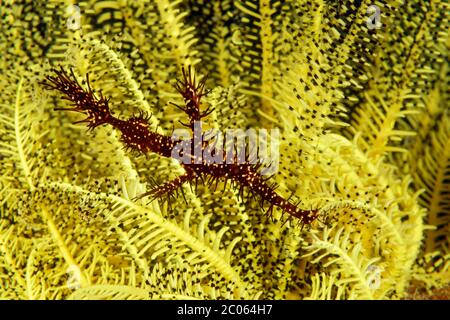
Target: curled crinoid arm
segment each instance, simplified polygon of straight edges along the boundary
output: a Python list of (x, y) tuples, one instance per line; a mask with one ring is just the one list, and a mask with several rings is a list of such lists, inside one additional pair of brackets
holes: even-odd
[(57, 75), (53, 76), (46, 76), (47, 81), (41, 83), (49, 89), (59, 90), (64, 95), (63, 99), (67, 100), (73, 103), (73, 108), (55, 108), (55, 110), (61, 110), (77, 112), (85, 114), (87, 117), (84, 119), (74, 123), (87, 123), (90, 130), (102, 124), (108, 123), (112, 118), (108, 104), (109, 100), (103, 97), (102, 94), (98, 99), (94, 94), (89, 83), (89, 77), (87, 73), (86, 77), (86, 81), (88, 89), (86, 90), (79, 84), (72, 69), (70, 76), (61, 65), (60, 70), (55, 69), (51, 70)]
[(183, 66), (182, 71), (182, 80), (177, 80), (175, 87), (177, 91), (181, 94), (184, 99), (185, 104), (184, 106), (180, 106), (174, 103), (173, 104), (188, 115), (190, 121), (190, 125), (192, 128), (194, 121), (199, 121), (203, 118), (207, 116), (213, 111), (211, 107), (202, 112), (200, 109), (201, 98), (207, 94), (205, 90), (206, 76), (201, 81), (197, 82), (195, 75), (192, 71), (191, 66), (188, 66), (187, 71)]

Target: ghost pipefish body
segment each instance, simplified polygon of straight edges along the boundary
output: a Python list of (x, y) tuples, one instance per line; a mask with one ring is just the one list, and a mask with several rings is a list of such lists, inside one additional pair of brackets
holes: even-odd
[[(201, 130), (201, 120), (212, 112), (209, 108), (202, 112), (200, 108), (202, 97), (206, 94), (205, 89), (206, 77), (197, 82), (190, 67), (182, 70), (182, 80), (178, 80), (175, 87), (184, 100), (184, 106), (174, 105), (188, 115), (189, 123), (184, 125), (191, 129), (193, 137), (189, 140), (176, 141), (171, 137), (160, 134), (150, 129), (148, 114), (141, 113), (123, 121), (111, 114), (109, 106), (110, 99), (106, 98), (101, 94), (99, 99), (93, 92), (89, 83), (89, 75), (86, 76), (87, 90), (78, 83), (72, 69), (70, 74), (61, 67), (60, 70), (54, 69), (55, 76), (46, 76), (46, 81), (42, 82), (48, 89), (57, 90), (63, 95), (63, 99), (70, 101), (73, 105), (69, 108), (55, 108), (59, 110), (76, 112), (84, 114), (86, 118), (74, 123), (86, 123), (90, 131), (103, 124), (110, 125), (121, 132), (121, 140), (125, 147), (143, 154), (154, 153), (164, 157), (172, 157), (176, 154), (183, 157), (184, 161), (180, 161), (186, 172), (173, 180), (154, 187), (137, 198), (151, 197), (151, 199), (170, 200), (179, 191), (183, 190), (182, 185), (186, 183), (196, 186), (199, 180), (206, 182), (211, 186), (220, 180), (229, 182), (243, 194), (244, 189), (248, 190), (251, 195), (258, 197), (261, 207), (268, 205), (266, 212), (272, 217), (273, 207), (278, 207), (290, 218), (294, 218), (302, 224), (310, 224), (318, 217), (318, 209), (306, 210), (300, 208), (298, 204), (284, 198), (276, 192), (276, 184), (269, 182), (270, 178), (264, 177), (259, 171), (261, 164), (250, 163), (248, 158), (238, 160), (235, 155), (232, 160), (227, 152), (223, 156), (223, 161), (215, 162), (207, 158), (197, 156), (211, 149), (211, 142), (205, 141), (204, 134)], [(195, 153), (196, 149), (200, 149), (200, 153)]]

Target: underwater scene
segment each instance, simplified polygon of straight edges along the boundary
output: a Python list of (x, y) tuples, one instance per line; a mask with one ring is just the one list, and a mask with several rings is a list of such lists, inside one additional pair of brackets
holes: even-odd
[(448, 300), (450, 296), (450, 132), (449, 3), (445, 0), (157, 0), (62, 1), (0, 0), (0, 300), (175, 300), (240, 300)]

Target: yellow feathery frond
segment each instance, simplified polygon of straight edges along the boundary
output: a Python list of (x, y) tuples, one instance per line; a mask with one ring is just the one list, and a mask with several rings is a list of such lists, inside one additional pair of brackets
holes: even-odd
[(340, 300), (345, 298), (346, 285), (341, 286), (337, 285), (337, 276), (335, 273), (328, 275), (324, 273), (316, 274), (311, 277), (312, 283), (312, 288), (311, 295), (305, 299), (316, 300)]
[(71, 294), (68, 298), (68, 300), (133, 300), (144, 300), (148, 299), (148, 293), (146, 290), (129, 286), (121, 285), (94, 285), (87, 287), (78, 289)]
[[(76, 3), (60, 1), (6, 0), (0, 5), (2, 29), (0, 33), (0, 144), (0, 299), (404, 299), (413, 292), (426, 293), (449, 285), (450, 139), (448, 2), (440, 0), (386, 1), (356, 0), (333, 1), (285, 0), (195, 0), (84, 0)], [(96, 97), (104, 96), (113, 115), (121, 120), (148, 115), (151, 130), (169, 137), (176, 129), (184, 129), (187, 117), (179, 108), (188, 103), (174, 86), (182, 74), (181, 67), (190, 67), (197, 81), (206, 77), (200, 109), (212, 112), (202, 119), (205, 131), (226, 133), (228, 129), (252, 130), (275, 138), (257, 146), (270, 148), (271, 160), (260, 159), (264, 165), (271, 164), (275, 170), (267, 182), (279, 195), (301, 209), (318, 213), (318, 219), (302, 228), (297, 221), (258, 198), (253, 190), (222, 181), (210, 185), (199, 177), (197, 186), (185, 184), (167, 205), (163, 200), (136, 199), (156, 186), (187, 173), (177, 160), (155, 154), (138, 154), (127, 150), (118, 131), (105, 125), (90, 131), (72, 121), (82, 120), (78, 114), (60, 111), (71, 106), (58, 92), (45, 90), (45, 78), (61, 67), (72, 72), (82, 89), (88, 90), (87, 80)]]
[(341, 276), (338, 282), (350, 285), (350, 292), (355, 291), (358, 298), (367, 299), (375, 299), (375, 294), (374, 289), (370, 287), (370, 281), (368, 273), (369, 266), (378, 261), (377, 257), (369, 260), (360, 258), (361, 244), (356, 244), (352, 249), (352, 251), (348, 252), (349, 242), (349, 235), (345, 233), (344, 228), (335, 232), (331, 229), (324, 229), (323, 234), (318, 236), (313, 234), (314, 242), (309, 246), (304, 248), (308, 252), (305, 257), (318, 254), (319, 256), (313, 259), (311, 263), (317, 263), (321, 261), (325, 268), (331, 266), (335, 267), (332, 272), (340, 274)]
[(427, 221), (428, 224), (437, 227), (433, 230), (428, 230), (425, 245), (426, 252), (431, 252), (441, 247), (448, 247), (449, 241), (448, 226), (450, 223), (450, 186), (448, 182), (450, 178), (450, 144), (450, 114), (446, 112), (436, 121), (437, 131), (432, 131), (429, 136), (430, 144), (424, 151), (422, 158), (418, 159), (417, 170), (413, 173), (418, 188), (424, 188), (425, 192), (420, 196), (426, 208), (428, 208)]

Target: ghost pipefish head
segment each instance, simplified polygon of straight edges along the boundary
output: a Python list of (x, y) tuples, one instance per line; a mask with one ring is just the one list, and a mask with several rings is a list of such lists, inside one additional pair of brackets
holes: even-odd
[(88, 116), (84, 119), (74, 123), (87, 123), (89, 129), (93, 129), (98, 126), (106, 123), (110, 123), (113, 119), (108, 104), (110, 99), (107, 99), (101, 95), (97, 98), (90, 87), (88, 73), (86, 76), (87, 89), (84, 89), (78, 82), (72, 68), (70, 71), (70, 75), (61, 65), (60, 70), (52, 69), (56, 76), (46, 76), (46, 81), (40, 83), (47, 87), (47, 89), (56, 90), (63, 94), (63, 99), (67, 100), (73, 103), (72, 108), (55, 108), (55, 110), (60, 110), (78, 112)]

